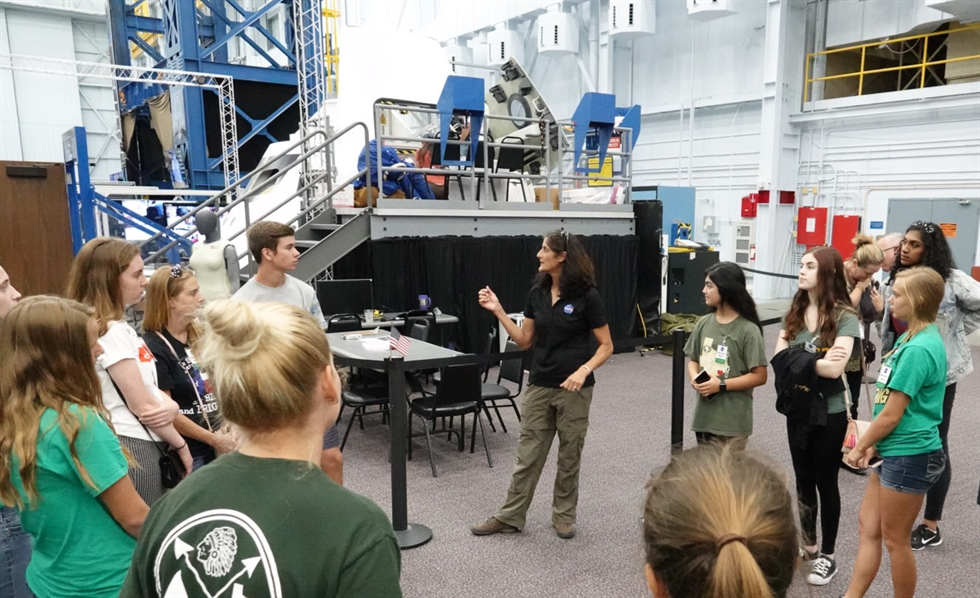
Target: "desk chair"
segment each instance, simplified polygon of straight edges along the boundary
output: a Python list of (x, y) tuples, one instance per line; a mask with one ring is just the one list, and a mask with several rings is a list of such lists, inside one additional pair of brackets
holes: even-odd
[[(506, 434), (507, 430), (499, 409), (498, 401), (508, 403), (514, 410), (519, 422), (521, 421), (521, 415), (516, 403), (516, 398), (522, 393), (524, 382), (524, 358), (519, 359), (515, 358), (502, 361), (499, 369), (496, 383), (483, 383), (481, 390), (481, 398), (488, 417), (492, 423), (492, 417), (489, 411), (489, 407), (493, 407), (503, 430)], [(521, 352), (518, 346), (513, 340), (507, 340), (505, 352)], [(501, 384), (504, 379), (517, 385), (517, 389), (513, 392)]]
[(411, 437), (422, 435), (412, 433), (413, 414), (423, 420), (423, 429), (428, 450), (433, 477), (437, 477), (437, 472), (433, 457), (429, 424), (434, 424), (437, 418), (461, 416), (460, 432), (446, 427), (433, 431), (434, 433), (447, 432), (456, 434), (458, 438), (458, 449), (461, 453), (464, 449), (465, 416), (470, 413), (474, 414), (473, 435), (479, 423), (489, 467), (493, 466), (482, 422), (480, 397), (481, 385), (479, 364), (463, 364), (444, 368), (442, 372), (442, 382), (436, 390), (435, 395), (422, 397), (410, 402), (409, 425), (409, 445), (408, 458), (411, 459), (412, 451)]

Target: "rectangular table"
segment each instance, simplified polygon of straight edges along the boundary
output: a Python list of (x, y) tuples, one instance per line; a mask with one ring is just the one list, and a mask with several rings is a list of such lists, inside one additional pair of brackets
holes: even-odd
[(400, 548), (405, 549), (423, 545), (432, 538), (432, 531), (427, 526), (407, 522), (407, 468), (405, 447), (408, 419), (404, 372), (433, 367), (433, 360), (448, 360), (464, 354), (435, 345), (414, 339), (406, 356), (394, 351), (373, 351), (367, 349), (362, 341), (368, 339), (386, 339), (386, 335), (375, 335), (344, 341), (343, 336), (350, 333), (328, 333), (327, 337), (337, 365), (350, 365), (384, 370), (388, 372), (390, 415), (392, 507), (392, 523)]
[[(405, 321), (404, 317), (394, 317), (397, 312), (385, 313), (385, 320), (381, 320), (375, 319), (372, 323), (367, 323), (361, 316), (361, 328), (366, 330), (380, 327), (385, 328), (398, 327), (404, 325)], [(455, 316), (446, 314), (434, 315), (436, 325), (453, 324), (459, 322), (459, 318)]]

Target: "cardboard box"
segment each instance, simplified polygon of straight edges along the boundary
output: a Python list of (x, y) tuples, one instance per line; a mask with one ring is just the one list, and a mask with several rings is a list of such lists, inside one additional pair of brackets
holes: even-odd
[[(548, 188), (544, 186), (535, 186), (534, 191), (535, 201), (540, 203), (549, 201), (548, 194)], [(557, 186), (553, 186), (551, 189), (550, 198), (553, 210), (559, 210), (559, 195)]]

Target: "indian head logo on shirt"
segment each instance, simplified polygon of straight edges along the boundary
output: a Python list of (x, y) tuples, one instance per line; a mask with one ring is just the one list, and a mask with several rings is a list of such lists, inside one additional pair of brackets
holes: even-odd
[(248, 516), (233, 510), (218, 509), (203, 512), (181, 522), (166, 536), (156, 556), (153, 575), (157, 594), (165, 598), (246, 598), (256, 596), (268, 596), (272, 598), (282, 598), (282, 589), (274, 556), (262, 530)]

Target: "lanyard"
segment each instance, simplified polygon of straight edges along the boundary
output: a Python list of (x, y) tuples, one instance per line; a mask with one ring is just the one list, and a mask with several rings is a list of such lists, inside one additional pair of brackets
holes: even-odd
[(181, 368), (188, 377), (197, 399), (199, 407), (204, 418), (205, 423), (209, 432), (214, 432), (209, 418), (206, 411), (204, 402), (197, 389), (197, 385), (194, 376), (190, 371), (190, 367), (177, 354), (173, 346), (160, 331), (154, 333), (167, 345)]

